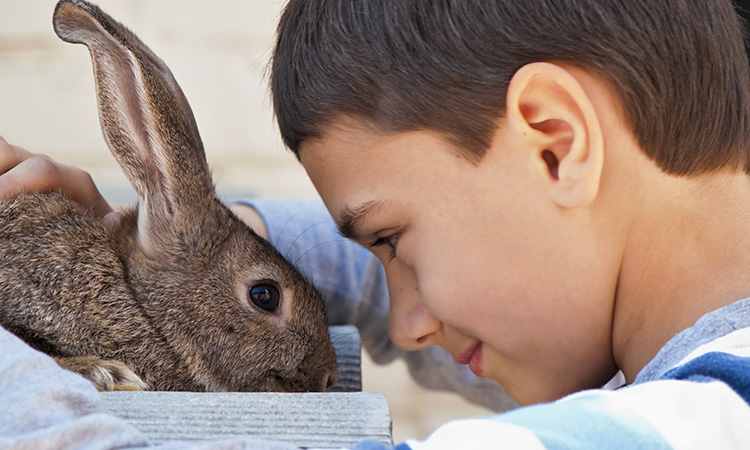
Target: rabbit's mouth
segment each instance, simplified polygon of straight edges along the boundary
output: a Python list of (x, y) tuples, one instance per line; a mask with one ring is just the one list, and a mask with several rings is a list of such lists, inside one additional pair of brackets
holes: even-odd
[(274, 382), (274, 386), (273, 391), (278, 392), (290, 393), (291, 392), (300, 392), (295, 390), (292, 385), (281, 377), (275, 377)]
[(327, 375), (320, 379), (308, 378), (290, 379), (286, 379), (279, 376), (274, 377), (274, 382), (275, 386), (273, 391), (278, 392), (290, 393), (301, 392), (324, 392), (328, 382), (328, 377)]

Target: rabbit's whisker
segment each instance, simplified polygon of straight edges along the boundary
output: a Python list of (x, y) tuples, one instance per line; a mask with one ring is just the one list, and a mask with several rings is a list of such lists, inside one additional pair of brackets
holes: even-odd
[(303, 230), (299, 233), (288, 247), (284, 255), (290, 255), (294, 247), (300, 238), (307, 232), (313, 229), (322, 225), (328, 225), (331, 223), (327, 221), (322, 221), (324, 222), (319, 222), (312, 224)]
[(340, 238), (339, 240), (331, 240), (316, 244), (316, 245), (308, 249), (294, 260), (292, 264), (296, 266), (302, 258), (303, 258), (312, 251), (318, 248), (329, 244), (341, 242)]
[(273, 242), (278, 242), (287, 226), (289, 224), (296, 218), (301, 215), (304, 211), (299, 211), (287, 219), (284, 223), (284, 224), (278, 231)]

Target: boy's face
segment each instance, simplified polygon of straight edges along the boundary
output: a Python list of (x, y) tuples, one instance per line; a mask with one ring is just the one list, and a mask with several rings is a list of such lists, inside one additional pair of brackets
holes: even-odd
[(410, 351), (437, 344), (448, 350), (459, 363), (468, 364), (476, 374), (497, 379), (514, 399), (524, 404), (550, 400), (579, 389), (600, 385), (615, 373), (610, 341), (616, 271), (597, 245), (601, 234), (596, 232), (587, 211), (564, 210), (547, 198), (541, 164), (501, 127), (489, 153), (477, 164), (472, 164), (436, 133), (422, 131), (381, 135), (350, 121), (330, 128), (322, 138), (307, 140), (299, 152), (304, 166), (342, 232), (373, 251), (385, 266), (391, 302), (390, 335), (395, 344)]

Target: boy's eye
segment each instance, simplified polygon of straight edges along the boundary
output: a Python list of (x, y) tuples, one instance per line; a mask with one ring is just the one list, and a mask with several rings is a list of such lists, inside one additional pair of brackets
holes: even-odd
[(396, 258), (396, 251), (400, 234), (400, 233), (387, 236), (378, 238), (369, 245), (374, 248), (379, 247), (384, 245), (388, 245), (391, 249), (390, 255), (390, 259)]
[(369, 245), (372, 247), (378, 247), (383, 245), (387, 245), (391, 247), (391, 249), (395, 250), (398, 244), (399, 234), (395, 234), (387, 236), (378, 238)]

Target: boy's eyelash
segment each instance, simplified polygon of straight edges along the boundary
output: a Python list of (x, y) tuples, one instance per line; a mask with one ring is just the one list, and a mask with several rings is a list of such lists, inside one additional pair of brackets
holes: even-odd
[(389, 261), (394, 259), (396, 256), (396, 251), (398, 240), (400, 233), (378, 238), (374, 241), (370, 243), (370, 247), (379, 247), (384, 245), (388, 245), (391, 249), (389, 255)]

